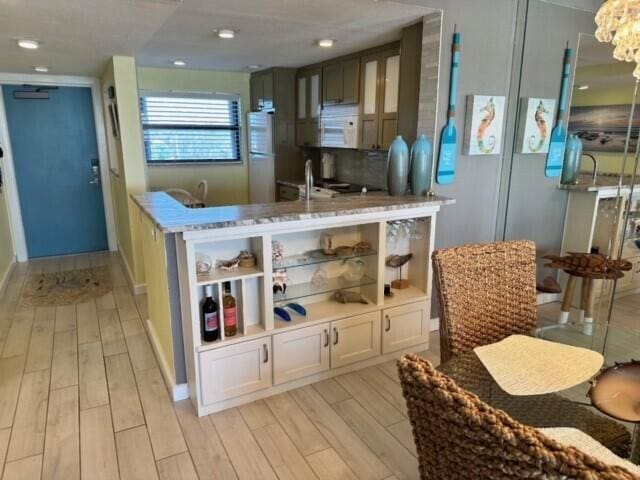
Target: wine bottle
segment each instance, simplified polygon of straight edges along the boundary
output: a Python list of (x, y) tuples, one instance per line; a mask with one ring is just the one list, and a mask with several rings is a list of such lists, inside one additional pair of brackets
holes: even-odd
[(223, 298), (224, 326), (224, 332), (226, 337), (234, 336), (237, 332), (237, 315), (236, 300), (231, 294), (231, 286), (230, 282), (224, 282), (225, 293)]
[(219, 328), (218, 305), (213, 298), (213, 286), (209, 285), (205, 287), (205, 294), (206, 298), (202, 304), (202, 334), (204, 342), (211, 342), (217, 340), (219, 336)]

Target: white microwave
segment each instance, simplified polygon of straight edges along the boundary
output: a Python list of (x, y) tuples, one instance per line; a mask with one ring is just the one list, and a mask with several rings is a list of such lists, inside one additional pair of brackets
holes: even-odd
[(324, 108), (320, 115), (320, 147), (344, 148), (357, 149), (359, 145), (360, 119), (357, 105), (349, 106), (342, 105), (338, 106), (329, 106)]

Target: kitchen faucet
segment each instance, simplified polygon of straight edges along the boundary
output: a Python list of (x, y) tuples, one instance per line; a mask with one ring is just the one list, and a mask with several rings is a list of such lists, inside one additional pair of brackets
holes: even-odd
[(583, 156), (587, 156), (588, 157), (592, 160), (593, 164), (593, 167), (592, 180), (594, 186), (596, 183), (596, 179), (598, 171), (598, 163), (596, 158), (592, 154), (586, 153), (582, 153)]
[(308, 159), (305, 164), (305, 198), (307, 201), (311, 200), (311, 192), (313, 188), (314, 184), (312, 170), (312, 160)]

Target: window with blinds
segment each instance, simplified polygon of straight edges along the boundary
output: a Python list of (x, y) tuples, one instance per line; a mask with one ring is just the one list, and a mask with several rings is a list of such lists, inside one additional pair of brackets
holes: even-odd
[(146, 159), (149, 164), (210, 162), (241, 162), (240, 129), (240, 107), (238, 98), (221, 98), (198, 96), (181, 97), (175, 96), (148, 95), (141, 98), (140, 104)]

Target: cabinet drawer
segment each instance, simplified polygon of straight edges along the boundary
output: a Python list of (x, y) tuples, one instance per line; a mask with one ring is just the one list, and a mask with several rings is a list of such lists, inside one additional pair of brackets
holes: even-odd
[(273, 362), (274, 376), (274, 384), (283, 383), (327, 370), (330, 366), (330, 344), (329, 331), (330, 327), (329, 323), (323, 324), (274, 335), (273, 340), (273, 348), (274, 358)]
[(206, 405), (246, 394), (272, 386), (271, 373), (271, 341), (269, 337), (232, 345), (200, 353), (199, 355), (202, 403)]
[(383, 310), (382, 319), (382, 353), (384, 354), (420, 344), (428, 342), (430, 321), (427, 314), (427, 310), (425, 301)]
[(331, 367), (335, 368), (364, 360), (376, 356), (380, 354), (380, 312), (374, 312), (331, 322), (332, 341), (331, 350)]

